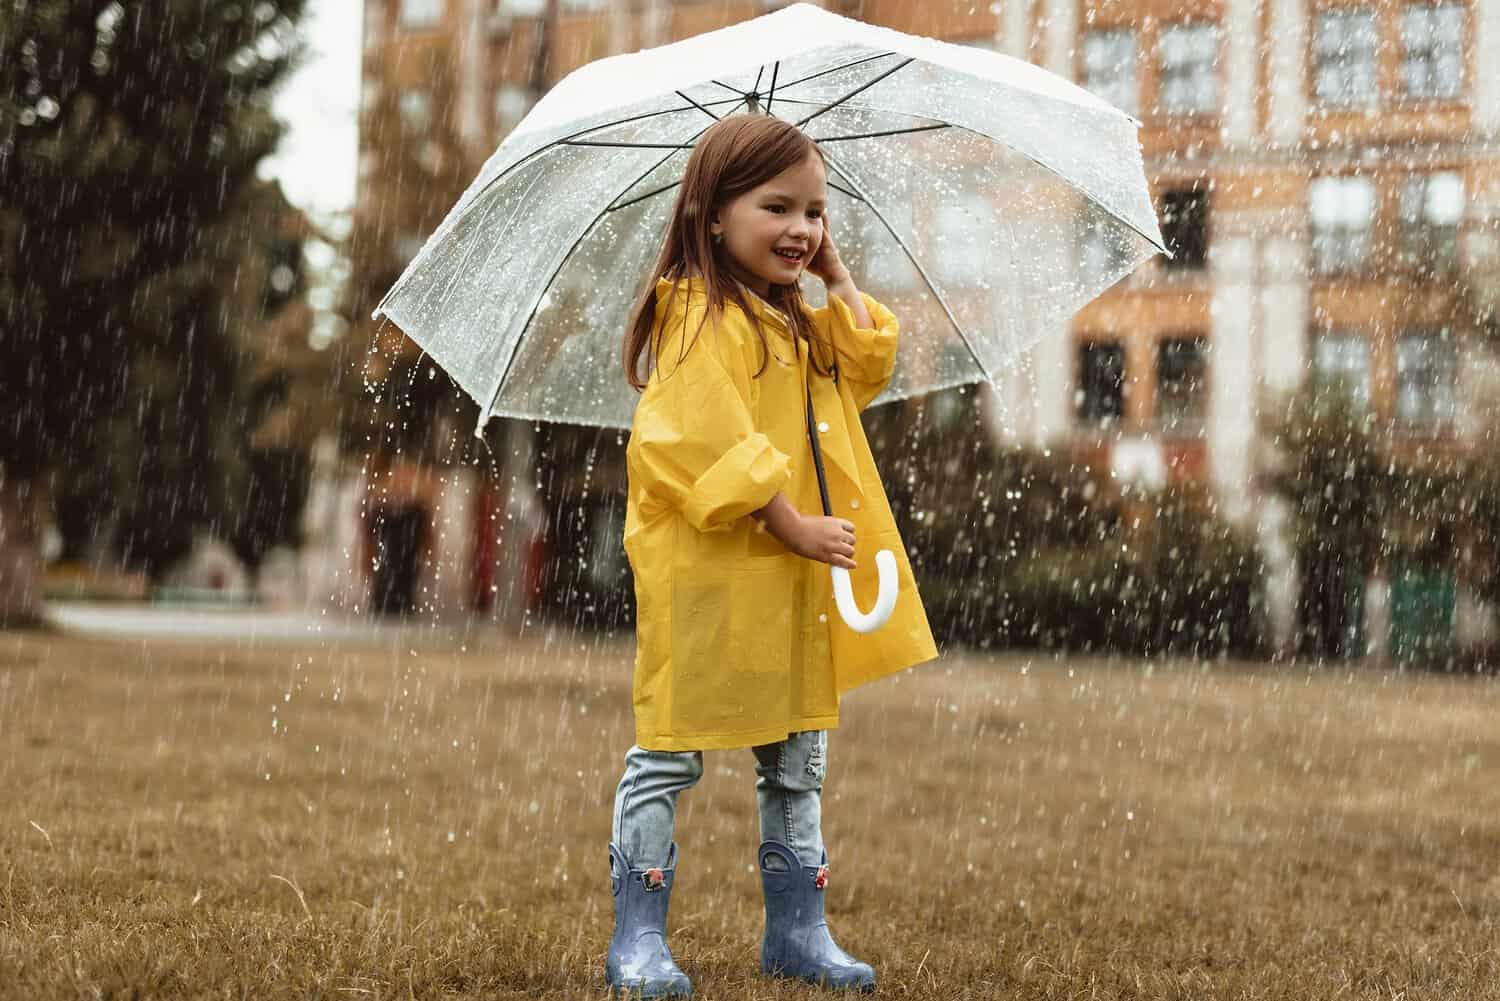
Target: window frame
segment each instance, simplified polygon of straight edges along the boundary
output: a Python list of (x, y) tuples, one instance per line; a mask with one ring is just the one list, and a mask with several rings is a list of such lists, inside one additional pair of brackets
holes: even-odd
[[(1127, 24), (1094, 25), (1083, 31), (1077, 51), (1077, 76), (1080, 86), (1134, 118), (1140, 119), (1142, 104), (1142, 81), (1141, 76), (1142, 48), (1139, 29)], [(1113, 86), (1104, 91), (1094, 86), (1088, 49), (1090, 40), (1106, 36), (1125, 36), (1129, 40), (1131, 52), (1129, 61), (1109, 64), (1113, 66), (1126, 68), (1128, 80), (1117, 82), (1129, 84), (1130, 98), (1128, 105), (1119, 103), (1112, 98)]]
[(402, 88), (397, 96), (397, 110), (402, 135), (409, 138), (425, 137), (433, 132), (434, 119), (434, 97), (431, 91), (420, 87)]
[[(397, 25), (403, 31), (409, 32), (430, 31), (442, 26), (447, 14), (448, 0), (399, 0), (397, 7)], [(411, 17), (414, 10), (424, 11), (424, 16), (417, 18)]]
[[(1460, 405), (1458, 379), (1460, 368), (1459, 342), (1451, 327), (1410, 326), (1399, 329), (1394, 343), (1395, 373), (1392, 419), (1394, 423), (1405, 430), (1441, 432), (1451, 428), (1459, 417)], [(1435, 381), (1416, 387), (1424, 393), (1420, 412), (1408, 412), (1404, 406), (1410, 371), (1432, 372), (1440, 368), (1446, 369), (1438, 375), (1442, 382)], [(1407, 367), (1404, 347), (1415, 342), (1421, 342), (1427, 355), (1426, 362), (1418, 367)], [(1432, 345), (1442, 346), (1446, 356), (1441, 366), (1432, 364)]]
[[(1382, 101), (1380, 74), (1381, 24), (1380, 9), (1377, 5), (1365, 3), (1356, 5), (1315, 8), (1309, 39), (1310, 64), (1308, 75), (1311, 102), (1314, 108), (1328, 112), (1363, 111), (1378, 108)], [(1358, 17), (1369, 19), (1368, 73), (1369, 89), (1363, 100), (1337, 100), (1323, 92), (1323, 72), (1327, 56), (1337, 55), (1340, 50), (1325, 45), (1325, 25), (1336, 19), (1352, 19)], [(1339, 32), (1341, 38), (1348, 32)], [(1348, 89), (1346, 84), (1340, 89)]]
[[(1465, 99), (1470, 80), (1468, 61), (1468, 39), (1471, 31), (1469, 5), (1460, 0), (1443, 2), (1406, 4), (1399, 9), (1396, 30), (1399, 44), (1400, 60), (1397, 83), (1399, 96), (1403, 101), (1426, 104), (1461, 101)], [(1409, 27), (1411, 19), (1418, 11), (1424, 11), (1436, 16), (1441, 11), (1456, 11), (1458, 32), (1456, 43), (1450, 50), (1446, 44), (1448, 40), (1429, 35), (1430, 46), (1423, 50), (1434, 65), (1440, 56), (1451, 53), (1457, 69), (1457, 79), (1452, 92), (1415, 92), (1410, 85), (1409, 67), (1413, 61), (1413, 51), (1410, 45)]]
[[(1156, 340), (1153, 361), (1156, 392), (1153, 419), (1154, 425), (1163, 433), (1184, 436), (1197, 436), (1203, 433), (1208, 423), (1211, 391), (1209, 361), (1211, 341), (1207, 333), (1194, 330), (1183, 330), (1160, 335)], [(1168, 352), (1173, 345), (1196, 345), (1196, 386), (1185, 396), (1176, 393), (1173, 398), (1190, 400), (1190, 405), (1182, 412), (1166, 413), (1162, 403), (1169, 398), (1164, 391), (1168, 381), (1164, 377)]]
[[(1190, 119), (1212, 119), (1220, 116), (1223, 97), (1218, 65), (1222, 47), (1222, 30), (1218, 22), (1212, 19), (1189, 17), (1161, 25), (1154, 42), (1157, 77), (1154, 105), (1156, 116), (1177, 120)], [(1207, 75), (1212, 87), (1207, 107), (1171, 108), (1166, 106), (1165, 96), (1169, 80), (1179, 79), (1180, 75), (1170, 73), (1164, 54), (1164, 40), (1171, 31), (1205, 29), (1211, 33), (1213, 51), (1207, 63)], [(1186, 67), (1196, 67), (1195, 63), (1185, 63)]]
[[(1308, 185), (1306, 202), (1309, 231), (1309, 246), (1313, 275), (1320, 278), (1361, 275), (1368, 272), (1373, 262), (1375, 237), (1379, 222), (1380, 208), (1380, 192), (1374, 178), (1361, 174), (1348, 173), (1344, 174), (1322, 174), (1311, 178)], [(1349, 184), (1357, 183), (1367, 189), (1369, 209), (1363, 227), (1353, 227), (1343, 223), (1326, 229), (1334, 234), (1362, 233), (1362, 245), (1356, 261), (1345, 262), (1341, 253), (1339, 261), (1331, 266), (1326, 260), (1324, 252), (1320, 248), (1320, 234), (1326, 228), (1320, 227), (1313, 205), (1316, 187), (1330, 183)]]
[[(1351, 400), (1361, 413), (1370, 413), (1374, 405), (1374, 344), (1370, 335), (1356, 328), (1335, 327), (1314, 329), (1310, 336), (1308, 373), (1316, 388), (1327, 386), (1336, 379), (1349, 385)], [(1342, 364), (1336, 369), (1326, 369), (1322, 363), (1322, 353), (1318, 348), (1324, 342), (1360, 345), (1363, 364), (1359, 372), (1363, 382), (1353, 383), (1348, 377), (1353, 368)]]
[[(1191, 259), (1195, 263), (1186, 263), (1184, 255), (1177, 255), (1170, 259), (1163, 257), (1160, 262), (1161, 269), (1168, 274), (1201, 274), (1207, 270), (1211, 243), (1211, 233), (1212, 201), (1210, 193), (1204, 185), (1191, 183), (1164, 187), (1159, 192), (1158, 199), (1160, 203), (1159, 216), (1163, 223), (1162, 234), (1170, 249), (1176, 250), (1168, 233), (1169, 227), (1174, 234), (1178, 228), (1166, 224), (1167, 214), (1167, 201), (1169, 197), (1186, 196), (1199, 200), (1201, 207), (1200, 245), (1197, 252)], [(1174, 221), (1186, 216), (1174, 216)]]
[[(1083, 428), (1106, 428), (1124, 423), (1126, 415), (1125, 388), (1128, 376), (1126, 344), (1122, 338), (1100, 337), (1083, 338), (1074, 343), (1073, 379), (1074, 387), (1072, 413), (1074, 424)], [(1116, 385), (1111, 396), (1118, 401), (1116, 413), (1105, 412), (1090, 413), (1085, 405), (1091, 398), (1089, 394), (1090, 382), (1086, 379), (1085, 358), (1094, 352), (1108, 352), (1118, 359), (1118, 370), (1115, 376)]]
[[(491, 111), (493, 126), (497, 134), (504, 136), (509, 134), (529, 112), (534, 103), (527, 88), (512, 81), (503, 81), (495, 89), (491, 104)], [(512, 119), (502, 106), (507, 100), (516, 100), (520, 113)]]
[[(1427, 275), (1447, 275), (1456, 273), (1461, 267), (1461, 242), (1468, 197), (1468, 186), (1462, 170), (1453, 168), (1408, 171), (1400, 175), (1397, 183), (1396, 258), (1404, 270)], [(1458, 219), (1450, 223), (1430, 220), (1427, 214), (1431, 200), (1431, 189), (1436, 180), (1457, 178), (1460, 203)], [(1415, 213), (1411, 211), (1414, 200), (1417, 204)], [(1414, 196), (1413, 188), (1420, 188)]]

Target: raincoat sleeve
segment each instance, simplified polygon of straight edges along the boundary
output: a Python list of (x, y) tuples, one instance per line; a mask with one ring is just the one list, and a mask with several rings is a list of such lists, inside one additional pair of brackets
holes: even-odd
[(859, 328), (850, 307), (838, 296), (829, 294), (827, 307), (813, 310), (813, 319), (820, 333), (831, 340), (837, 353), (840, 376), (849, 381), (855, 403), (861, 411), (884, 389), (891, 377), (895, 365), (899, 330), (898, 321), (892, 312), (868, 294), (860, 293), (873, 323), (873, 328)]
[(681, 330), (663, 333), (658, 368), (636, 408), (631, 444), (643, 499), (642, 515), (663, 506), (677, 510), (693, 527), (703, 532), (724, 530), (737, 520), (765, 506), (791, 479), (790, 459), (754, 426), (752, 406), (751, 372), (743, 345), (749, 328), (736, 311), (725, 311), (717, 324), (711, 320), (698, 331), (698, 317), (690, 313), (685, 324), (691, 346), (683, 356)]

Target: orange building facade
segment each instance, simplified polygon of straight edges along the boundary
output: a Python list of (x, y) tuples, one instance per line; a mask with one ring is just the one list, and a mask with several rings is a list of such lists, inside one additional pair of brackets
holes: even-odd
[[(1462, 446), (1496, 425), (1499, 390), (1480, 329), (1499, 288), (1500, 62), (1479, 55), (1500, 50), (1500, 0), (1011, 0), (985, 5), (907, 0), (831, 1), (822, 5), (845, 16), (1006, 53), (1070, 78), (1138, 117), (1147, 171), (1174, 259), (1157, 258), (1090, 304), (1065, 329), (1043, 339), (1024, 367), (983, 396), (997, 436), (1069, 450), (1121, 473), (1207, 484), (1227, 514), (1257, 530), (1273, 571), (1273, 615), (1279, 636), (1288, 636), (1296, 581), (1280, 508), (1263, 488), (1268, 421), (1303, 379), (1341, 379), (1369, 409), (1399, 450), (1428, 453)], [(644, 0), (367, 0), (360, 174), (355, 219), (355, 269), (369, 280), (354, 315), (364, 317), (507, 131), (549, 85), (588, 60), (672, 41), (765, 13), (777, 3)], [(475, 553), (521, 553), (526, 545), (496, 545), (480, 528), (454, 573), (519, 576), (523, 567), (462, 567)], [(517, 521), (530, 500), (519, 493), (467, 506)], [(1488, 613), (1458, 595), (1458, 629), (1478, 634), (1490, 628)], [(1382, 598), (1375, 580), (1370, 605), (1378, 621)], [(431, 518), (445, 522), (435, 495)]]

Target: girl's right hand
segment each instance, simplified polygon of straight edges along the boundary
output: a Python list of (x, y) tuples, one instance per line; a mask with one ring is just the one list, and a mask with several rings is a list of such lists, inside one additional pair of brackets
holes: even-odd
[(801, 517), (793, 550), (803, 557), (851, 570), (855, 569), (854, 554), (854, 524), (841, 518), (811, 515)]

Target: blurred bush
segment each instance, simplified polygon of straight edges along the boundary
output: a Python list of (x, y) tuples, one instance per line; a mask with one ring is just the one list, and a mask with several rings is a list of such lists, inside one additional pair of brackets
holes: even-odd
[[(1266, 652), (1264, 565), (1256, 546), (1216, 512), (1212, 499), (1202, 490), (1172, 490), (1147, 498), (1118, 493), (1105, 475), (1056, 452), (1001, 446), (978, 423), (962, 390), (951, 390), (910, 405), (881, 407), (865, 412), (866, 429), (935, 634), (942, 644), (958, 643), (983, 649), (1020, 648), (1202, 656), (1260, 656)], [(578, 628), (630, 628), (634, 613), (632, 582), (620, 541), (625, 506), (624, 435), (612, 430), (543, 425), (537, 430), (548, 553), (538, 612), (543, 618)]]
[(933, 630), (939, 641), (988, 648), (1012, 647), (1123, 653), (1254, 657), (1266, 653), (1265, 567), (1254, 541), (1220, 515), (1206, 490), (1178, 489), (1138, 496), (1117, 490), (1105, 474), (1058, 452), (997, 444), (968, 406), (944, 401), (939, 393), (921, 405), (870, 410), (865, 420), (894, 512), (903, 534)]

